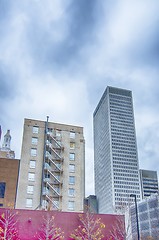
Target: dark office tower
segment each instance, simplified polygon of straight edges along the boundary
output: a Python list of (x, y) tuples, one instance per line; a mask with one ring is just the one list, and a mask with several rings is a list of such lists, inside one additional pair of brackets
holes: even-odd
[(95, 179), (95, 194), (97, 197), (99, 213), (113, 213), (122, 209), (126, 205), (134, 201), (134, 199), (129, 195), (135, 194), (137, 198), (137, 201), (140, 200), (140, 187), (139, 172), (137, 148), (134, 117), (133, 108), (132, 91), (111, 87), (107, 87), (94, 112), (93, 119), (94, 117), (94, 157)]
[(140, 175), (141, 187), (142, 199), (146, 198), (152, 195), (153, 194), (158, 193), (159, 191), (158, 192), (159, 187), (158, 184), (158, 180), (157, 171), (146, 170), (140, 169)]

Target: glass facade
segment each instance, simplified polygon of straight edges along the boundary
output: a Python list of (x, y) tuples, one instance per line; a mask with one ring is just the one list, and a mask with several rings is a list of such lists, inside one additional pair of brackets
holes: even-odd
[[(159, 232), (159, 196), (158, 194), (154, 194), (149, 197), (143, 200), (137, 204), (138, 211), (138, 215), (139, 227), (140, 237), (143, 239), (149, 239), (158, 240)], [(132, 236), (132, 240), (136, 240), (137, 239), (136, 232), (137, 232), (136, 217), (135, 207), (133, 204), (130, 208), (130, 216), (131, 226)]]

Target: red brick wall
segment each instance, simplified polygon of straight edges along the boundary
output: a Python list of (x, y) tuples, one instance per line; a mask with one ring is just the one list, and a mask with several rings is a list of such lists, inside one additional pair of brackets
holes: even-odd
[[(16, 227), (18, 234), (20, 240), (31, 240), (36, 239), (34, 237), (39, 230), (43, 221), (43, 216), (44, 218), (48, 214), (55, 217), (55, 224), (56, 226), (61, 228), (64, 233), (64, 239), (71, 239), (70, 234), (81, 224), (79, 220), (79, 213), (60, 212), (52, 211), (47, 212), (38, 210), (34, 211), (30, 210), (9, 210), (14, 213), (18, 212), (17, 213), (15, 217), (16, 219), (17, 217), (17, 222)], [(110, 238), (110, 233), (113, 226), (114, 225), (115, 226), (117, 218), (118, 219), (123, 219), (123, 216), (119, 216), (106, 214), (99, 214), (94, 216), (97, 217), (101, 218), (101, 222), (105, 224), (105, 228), (103, 230), (104, 240), (112, 239), (114, 238)], [(6, 210), (4, 209), (0, 209), (0, 216)], [(118, 236), (118, 240), (122, 240), (125, 239), (120, 236)]]

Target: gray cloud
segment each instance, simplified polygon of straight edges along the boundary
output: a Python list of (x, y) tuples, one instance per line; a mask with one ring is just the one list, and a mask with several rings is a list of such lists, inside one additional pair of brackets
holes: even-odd
[[(1, 109), (0, 122), (4, 129), (10, 128), (12, 135), (12, 147), (16, 152), (17, 156), (20, 156), (20, 151), (23, 122), (24, 117), (45, 120), (46, 116), (50, 114), (50, 121), (80, 125), (84, 126), (86, 142), (86, 163), (88, 167), (86, 179), (86, 194), (93, 194), (93, 188), (91, 184), (93, 180), (93, 139), (92, 114), (107, 85), (129, 89), (133, 91), (135, 116), (139, 151), (139, 158), (141, 167), (150, 168), (159, 170), (159, 166), (156, 160), (159, 156), (157, 148), (159, 118), (158, 109), (159, 105), (158, 94), (159, 90), (158, 79), (159, 74), (158, 63), (158, 26), (159, 18), (158, 14), (159, 6), (158, 1), (140, 1), (136, 0), (130, 1), (124, 0), (120, 1), (70, 0), (24, 0), (6, 1), (0, 0), (0, 91)], [(92, 172), (92, 177), (88, 172), (90, 168)]]
[(5, 66), (1, 61), (0, 63), (0, 100), (5, 102), (6, 101), (11, 99), (15, 96), (16, 92), (16, 87), (14, 85), (14, 76), (11, 72), (7, 71), (9, 70), (7, 66)]

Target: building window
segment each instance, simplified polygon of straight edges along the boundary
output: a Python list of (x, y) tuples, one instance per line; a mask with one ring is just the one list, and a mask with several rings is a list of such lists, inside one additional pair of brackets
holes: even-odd
[(34, 181), (35, 179), (35, 173), (28, 173), (28, 180), (30, 181)]
[(74, 210), (75, 206), (74, 207), (75, 203), (74, 201), (68, 201), (68, 209), (70, 210)]
[(30, 207), (28, 208), (32, 207), (33, 203), (33, 199), (28, 198), (27, 200), (26, 198), (26, 207)]
[(75, 165), (73, 164), (69, 164), (69, 172), (75, 172)]
[(73, 188), (69, 188), (68, 195), (71, 196), (75, 196), (75, 189)]
[(75, 176), (69, 176), (69, 184), (75, 184)]
[(71, 142), (70, 143), (70, 149), (75, 149), (75, 143)]
[(73, 161), (75, 160), (75, 153), (70, 153), (69, 158), (72, 162)]
[(34, 169), (36, 165), (36, 161), (34, 160), (30, 160), (30, 168), (33, 168)]
[(61, 137), (61, 131), (60, 130), (56, 130), (56, 137)]
[(27, 188), (27, 193), (29, 194), (33, 194), (34, 186), (30, 185), (28, 185)]
[(0, 198), (4, 198), (5, 192), (6, 183), (4, 182), (0, 182)]
[(37, 149), (35, 148), (31, 148), (31, 156), (37, 156)]
[(74, 140), (75, 136), (75, 132), (70, 132), (70, 138), (73, 138)]
[(32, 143), (33, 145), (37, 145), (38, 141), (38, 138), (34, 137), (32, 137)]
[(33, 133), (39, 133), (39, 127), (37, 126), (33, 126)]

